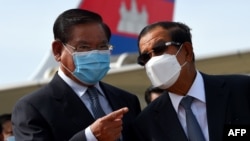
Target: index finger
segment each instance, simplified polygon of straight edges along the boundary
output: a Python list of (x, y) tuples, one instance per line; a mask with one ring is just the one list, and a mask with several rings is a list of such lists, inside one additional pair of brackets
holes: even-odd
[(125, 107), (123, 108), (122, 108), (112, 112), (105, 116), (103, 118), (107, 120), (115, 120), (117, 118), (121, 117), (130, 110), (126, 107)]

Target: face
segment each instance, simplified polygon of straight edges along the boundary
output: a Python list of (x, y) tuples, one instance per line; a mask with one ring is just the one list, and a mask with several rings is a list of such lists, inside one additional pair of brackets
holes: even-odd
[[(189, 89), (192, 84), (196, 74), (196, 71), (193, 60), (193, 51), (192, 44), (188, 42), (184, 42), (181, 46), (182, 46), (180, 50), (176, 46), (172, 45), (170, 45), (160, 52), (155, 53), (154, 51), (151, 51), (160, 44), (172, 41), (170, 36), (168, 35), (168, 31), (158, 26), (153, 29), (142, 36), (139, 42), (139, 45), (140, 53), (150, 53), (150, 60), (152, 57), (161, 55), (164, 53), (170, 54), (172, 55), (178, 53), (176, 56), (178, 63), (181, 65), (185, 64), (181, 69), (180, 74), (177, 80), (172, 86), (168, 88), (168, 91), (176, 93), (185, 94)], [(144, 64), (147, 63), (144, 60)]]
[[(105, 34), (105, 32), (101, 25), (96, 23), (92, 23), (90, 24), (81, 24), (76, 26), (72, 28), (71, 35), (71, 37), (67, 44), (74, 47), (79, 48), (86, 46), (92, 50), (96, 49), (101, 46), (108, 43), (108, 40)], [(52, 45), (55, 58), (57, 61), (62, 63), (68, 70), (61, 66), (60, 67), (65, 74), (72, 79), (79, 83), (82, 83), (74, 77), (74, 76), (70, 73), (74, 71), (75, 67), (73, 60), (72, 54), (75, 50), (67, 46), (65, 48), (63, 45), (60, 41), (55, 41)]]
[[(172, 54), (176, 54), (178, 50), (178, 48), (177, 47), (173, 45), (169, 45), (169, 46), (165, 48), (161, 51), (153, 52), (154, 48), (158, 48), (158, 47), (163, 45), (164, 43), (172, 41), (168, 34), (168, 32), (164, 29), (160, 27), (156, 27), (150, 31), (143, 36), (141, 38), (139, 42), (139, 46), (141, 54), (146, 53), (148, 53), (149, 54), (151, 58), (155, 56), (162, 55), (164, 53)], [(179, 53), (182, 51), (180, 49), (180, 51)], [(179, 56), (181, 55), (177, 55)]]
[(4, 140), (8, 139), (6, 138), (13, 135), (12, 125), (11, 121), (8, 121), (4, 123), (3, 126), (3, 133), (2, 131), (4, 138)]

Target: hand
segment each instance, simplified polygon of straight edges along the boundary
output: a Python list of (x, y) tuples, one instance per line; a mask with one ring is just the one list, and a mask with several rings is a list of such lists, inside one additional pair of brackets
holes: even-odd
[(124, 114), (128, 112), (129, 109), (126, 107), (124, 107), (109, 114), (101, 118), (97, 119), (94, 123), (90, 125), (90, 128), (95, 137), (99, 140), (97, 141), (114, 141), (118, 139), (121, 135), (122, 127), (122, 119)]

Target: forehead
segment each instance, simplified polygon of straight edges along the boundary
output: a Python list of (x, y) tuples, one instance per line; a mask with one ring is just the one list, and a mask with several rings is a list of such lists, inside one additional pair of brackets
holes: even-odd
[(71, 42), (76, 42), (92, 43), (99, 42), (108, 41), (107, 37), (103, 28), (101, 25), (102, 24), (94, 23), (90, 23), (88, 24), (80, 24), (73, 27), (72, 27), (70, 39)]
[(170, 41), (171, 39), (169, 35), (167, 30), (161, 27), (156, 27), (152, 29), (144, 35), (142, 36), (139, 42), (139, 46), (141, 51), (146, 50), (150, 50), (156, 43), (164, 41), (167, 42), (165, 41)]

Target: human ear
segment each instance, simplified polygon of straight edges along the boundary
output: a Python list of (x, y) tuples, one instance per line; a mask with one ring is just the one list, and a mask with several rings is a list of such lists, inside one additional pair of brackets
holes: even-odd
[(194, 54), (193, 50), (192, 43), (188, 42), (185, 42), (184, 45), (185, 50), (186, 54), (185, 52), (185, 57), (187, 62), (192, 62), (194, 59)]
[(55, 60), (59, 62), (60, 60), (61, 62), (61, 53), (62, 55), (63, 46), (62, 42), (61, 42), (57, 40), (56, 40), (52, 42), (52, 49)]

